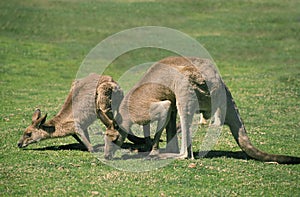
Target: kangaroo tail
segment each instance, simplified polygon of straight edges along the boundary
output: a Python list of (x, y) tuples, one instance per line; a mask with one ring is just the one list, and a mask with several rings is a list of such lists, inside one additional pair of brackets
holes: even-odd
[(253, 146), (250, 141), (243, 123), (238, 111), (237, 107), (234, 101), (230, 92), (226, 86), (227, 100), (227, 111), (225, 120), (225, 124), (229, 126), (232, 133), (236, 141), (242, 150), (250, 157), (257, 160), (265, 162), (276, 162), (282, 164), (300, 164), (300, 158), (298, 157), (282, 155), (272, 154), (267, 153), (260, 150)]

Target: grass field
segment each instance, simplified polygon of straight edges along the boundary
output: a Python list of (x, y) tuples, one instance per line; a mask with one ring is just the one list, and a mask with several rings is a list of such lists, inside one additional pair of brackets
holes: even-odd
[[(277, 165), (239, 158), (240, 151), (228, 129), (224, 128), (221, 136), (212, 153), (206, 158), (194, 160), (177, 160), (166, 166), (153, 171), (136, 173), (121, 171), (103, 164), (88, 152), (76, 150), (62, 150), (58, 148), (49, 148), (75, 143), (74, 138), (67, 138), (44, 141), (30, 146), (24, 150), (18, 149), (16, 144), (24, 129), (30, 124), (33, 111), (38, 107), (50, 117), (56, 114), (63, 103), (72, 82), (83, 59), (94, 46), (110, 35), (129, 28), (150, 25), (170, 27), (182, 31), (199, 41), (210, 53), (216, 62), (224, 80), (229, 87), (238, 105), (250, 137), (257, 147), (267, 152), (300, 156), (299, 116), (300, 112), (300, 2), (293, 0), (286, 3), (278, 0), (228, 1), (146, 1), (140, 0), (112, 1), (89, 1), (79, 0), (73, 1), (5, 0), (0, 2), (0, 85), (1, 89), (0, 110), (0, 196), (147, 196), (300, 196), (300, 165)], [(124, 70), (141, 63), (158, 60), (168, 53), (143, 49), (120, 57), (106, 72), (118, 80)], [(196, 168), (188, 168), (190, 163), (196, 163)]]

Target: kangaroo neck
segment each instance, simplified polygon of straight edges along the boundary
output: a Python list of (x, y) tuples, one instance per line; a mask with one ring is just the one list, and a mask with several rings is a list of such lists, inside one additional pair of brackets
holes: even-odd
[(48, 121), (44, 124), (42, 125), (42, 129), (48, 132), (51, 138), (67, 136), (67, 135), (71, 135), (75, 133), (75, 127), (74, 122), (73, 120), (68, 118), (66, 119), (62, 119), (59, 117), (55, 116), (54, 118)]

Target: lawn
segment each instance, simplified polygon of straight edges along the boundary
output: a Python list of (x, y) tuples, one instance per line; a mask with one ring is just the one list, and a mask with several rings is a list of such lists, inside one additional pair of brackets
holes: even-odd
[[(33, 111), (38, 107), (51, 118), (59, 111), (82, 62), (91, 49), (107, 37), (126, 29), (142, 26), (160, 26), (172, 28), (183, 32), (200, 42), (209, 52), (215, 61), (224, 80), (232, 92), (252, 141), (259, 149), (272, 153), (300, 156), (300, 138), (299, 134), (300, 122), (300, 34), (300, 3), (295, 0), (284, 2), (278, 0), (230, 1), (155, 1), (133, 0), (103, 1), (79, 0), (73, 1), (5, 0), (0, 2), (0, 85), (1, 89), (0, 112), (0, 196), (161, 196), (300, 196), (300, 165), (280, 165), (248, 160), (241, 156), (241, 151), (231, 136), (228, 128), (224, 128), (218, 142), (207, 157), (194, 160), (176, 160), (161, 168), (145, 172), (129, 172), (116, 169), (103, 163), (91, 154), (85, 151), (61, 148), (77, 142), (72, 137), (44, 141), (30, 146), (23, 150), (17, 148), (17, 142), (25, 128), (30, 124)], [(146, 62), (157, 61), (171, 53), (160, 49), (140, 49), (122, 55), (108, 67), (105, 73), (111, 75), (117, 80), (129, 68)], [(191, 163), (196, 165), (192, 168), (188, 168)]]

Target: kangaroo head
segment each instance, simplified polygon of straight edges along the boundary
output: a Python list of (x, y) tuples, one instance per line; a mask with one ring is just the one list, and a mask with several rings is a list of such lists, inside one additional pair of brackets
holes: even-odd
[(20, 139), (17, 144), (19, 148), (23, 148), (29, 145), (30, 144), (35, 143), (39, 141), (50, 137), (49, 133), (45, 130), (42, 127), (46, 120), (47, 114), (41, 117), (41, 112), (38, 108), (34, 113), (32, 117), (32, 124), (25, 129), (25, 131)]

